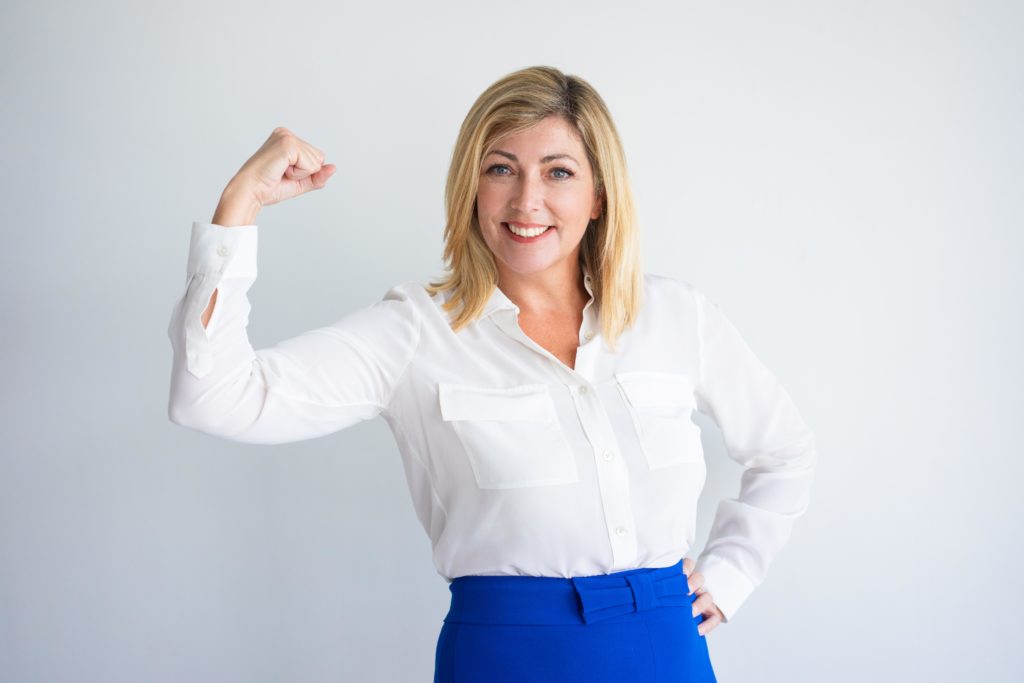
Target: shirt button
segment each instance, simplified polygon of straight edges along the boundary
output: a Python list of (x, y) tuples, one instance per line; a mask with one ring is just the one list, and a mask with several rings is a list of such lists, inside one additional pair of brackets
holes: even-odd
[(586, 386), (579, 386), (578, 391), (579, 395), (586, 395), (588, 390)]
[(602, 456), (605, 461), (610, 461), (614, 459), (614, 455), (613, 451), (609, 450), (605, 450), (602, 455)]
[(625, 536), (628, 532), (628, 530), (624, 527), (620, 526), (615, 529), (616, 534), (619, 536)]
[(220, 245), (217, 249), (217, 254), (222, 257), (228, 256), (229, 251), (228, 247), (224, 245)]
[(594, 334), (592, 331), (589, 330), (584, 333), (584, 338), (588, 340), (593, 338)]

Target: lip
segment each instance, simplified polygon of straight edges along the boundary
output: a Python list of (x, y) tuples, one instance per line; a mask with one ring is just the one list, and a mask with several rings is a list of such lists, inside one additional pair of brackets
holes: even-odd
[(507, 221), (505, 222), (518, 227), (522, 228), (545, 227), (550, 227), (546, 224), (532, 223), (526, 223), (515, 221)]
[[(507, 223), (503, 223), (504, 231), (513, 241), (525, 244), (532, 244), (546, 239), (555, 230), (554, 226), (549, 226), (535, 225), (532, 227), (550, 227), (539, 235), (532, 237), (522, 237), (512, 232)], [(520, 223), (511, 223), (519, 227)]]

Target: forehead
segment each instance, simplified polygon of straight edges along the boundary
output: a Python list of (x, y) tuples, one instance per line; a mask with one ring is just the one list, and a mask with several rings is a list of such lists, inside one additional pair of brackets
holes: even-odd
[(552, 154), (567, 153), (579, 159), (585, 150), (578, 133), (573, 126), (562, 117), (550, 116), (527, 129), (499, 138), (488, 150), (501, 149), (511, 151), (524, 160), (520, 152), (527, 153), (526, 161), (532, 161), (535, 155), (538, 159), (543, 156)]

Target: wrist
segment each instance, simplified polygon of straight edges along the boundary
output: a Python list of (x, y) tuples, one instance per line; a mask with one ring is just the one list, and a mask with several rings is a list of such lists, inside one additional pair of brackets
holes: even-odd
[(254, 224), (262, 205), (256, 196), (247, 188), (236, 184), (232, 180), (223, 192), (211, 222), (224, 227), (231, 227)]

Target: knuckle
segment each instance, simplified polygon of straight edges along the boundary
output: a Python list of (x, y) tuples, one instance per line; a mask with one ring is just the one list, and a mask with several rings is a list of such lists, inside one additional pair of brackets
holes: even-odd
[(290, 145), (295, 143), (297, 140), (296, 136), (290, 130), (283, 128), (279, 128), (275, 134), (278, 141), (283, 142)]

